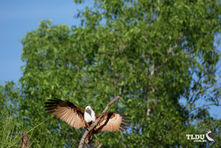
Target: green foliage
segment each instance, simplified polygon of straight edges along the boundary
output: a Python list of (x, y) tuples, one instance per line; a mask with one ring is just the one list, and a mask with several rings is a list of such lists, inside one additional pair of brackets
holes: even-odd
[[(147, 147), (178, 146), (189, 147), (193, 145), (202, 146), (206, 143), (194, 143), (186, 139), (186, 134), (205, 133), (205, 129), (210, 129), (215, 133), (220, 133), (220, 120), (211, 118), (206, 107), (197, 107), (197, 101), (219, 105), (220, 89), (215, 78), (216, 66), (219, 59), (219, 54), (214, 44), (214, 40), (221, 27), (220, 15), (221, 11), (221, 5), (213, 1), (206, 1), (200, 0), (196, 1), (182, 0), (171, 1), (123, 0), (94, 0), (94, 7), (86, 8), (78, 14), (82, 21), (81, 26), (74, 26), (70, 28), (65, 25), (54, 25), (49, 21), (41, 21), (38, 29), (28, 32), (22, 41), (23, 47), (22, 59), (25, 63), (23, 76), (20, 80), (21, 88), (18, 99), (11, 98), (11, 102), (15, 101), (19, 105), (16, 116), (26, 130), (39, 126), (30, 132), (32, 147), (77, 147), (84, 130), (77, 130), (70, 127), (65, 123), (56, 119), (45, 113), (43, 104), (47, 99), (54, 98), (69, 100), (82, 108), (90, 104), (97, 113), (101, 112), (109, 101), (115, 96), (120, 95), (121, 97), (118, 103), (112, 106), (110, 110), (127, 115), (130, 119), (130, 128), (124, 132), (124, 139), (119, 132), (113, 133), (98, 133), (98, 139), (94, 138), (94, 142), (99, 141), (105, 147)], [(179, 102), (185, 100), (185, 105)], [(82, 1), (74, 0), (78, 4)]]
[(18, 108), (17, 103), (20, 98), (19, 95), (19, 89), (16, 89), (13, 82), (8, 82), (4, 85), (6, 86), (0, 86), (0, 131), (0, 147), (4, 148), (7, 147), (18, 147), (20, 143), (21, 136), (21, 132), (25, 129), (23, 129), (22, 120), (19, 120), (18, 117)]
[(0, 115), (1, 119), (0, 124), (0, 131), (2, 134), (0, 135), (1, 141), (0, 143), (2, 148), (5, 147), (13, 147), (18, 146), (18, 142), (20, 142), (20, 140), (21, 136), (19, 134), (17, 129), (16, 131), (16, 121), (13, 117), (13, 115), (10, 115), (6, 110), (2, 110)]

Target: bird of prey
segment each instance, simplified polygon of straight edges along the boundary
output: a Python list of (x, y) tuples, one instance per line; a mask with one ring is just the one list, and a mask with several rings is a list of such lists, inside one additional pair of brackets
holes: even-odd
[[(57, 118), (62, 120), (64, 121), (71, 126), (77, 129), (81, 128), (88, 129), (90, 126), (100, 115), (95, 113), (90, 106), (86, 106), (85, 110), (82, 109), (78, 107), (72, 103), (68, 101), (64, 101), (57, 99), (49, 99), (45, 104), (45, 108), (47, 112), (52, 114), (56, 116)], [(100, 133), (98, 132), (111, 131), (109, 132), (118, 131), (122, 131), (127, 128), (128, 123), (127, 122), (128, 119), (124, 116), (117, 113), (111, 112), (107, 112), (101, 119), (98, 123), (96, 127), (88, 134), (85, 140), (85, 144), (89, 144), (92, 138), (93, 134)]]

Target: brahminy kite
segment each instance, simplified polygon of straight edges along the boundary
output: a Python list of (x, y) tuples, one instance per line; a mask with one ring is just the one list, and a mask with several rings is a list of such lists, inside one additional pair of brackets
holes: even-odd
[[(71, 126), (77, 129), (82, 128), (87, 129), (100, 115), (95, 113), (90, 106), (85, 107), (85, 111), (72, 103), (68, 101), (64, 101), (57, 99), (49, 99), (45, 104), (46, 111), (54, 115), (58, 118), (64, 121)], [(127, 128), (127, 121), (128, 119), (124, 116), (117, 113), (111, 112), (107, 112), (101, 119), (97, 125), (88, 135), (85, 140), (85, 144), (89, 144), (94, 133), (95, 134), (100, 132), (109, 131), (111, 132), (116, 131), (121, 131)]]

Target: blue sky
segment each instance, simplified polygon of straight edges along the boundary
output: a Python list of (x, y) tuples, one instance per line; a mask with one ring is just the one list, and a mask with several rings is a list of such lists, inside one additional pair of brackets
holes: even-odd
[[(24, 37), (26, 33), (37, 28), (39, 21), (43, 20), (48, 19), (52, 20), (53, 24), (65, 24), (69, 26), (75, 25), (79, 24), (79, 20), (74, 19), (74, 14), (76, 14), (78, 9), (82, 9), (85, 5), (77, 5), (77, 6), (73, 4), (73, 0), (39, 0), (35, 1), (31, 0), (22, 0), (16, 1), (8, 0), (6, 1), (0, 0), (0, 33), (1, 31), (0, 38), (0, 45), (1, 43), (0, 52), (0, 68), (1, 66), (0, 75), (0, 84), (4, 84), (6, 80), (7, 81), (13, 81), (17, 82), (22, 75), (22, 71), (20, 69), (21, 66), (25, 64), (21, 62), (22, 46), (19, 40)], [(221, 119), (221, 107), (212, 106), (210, 111), (213, 116)], [(221, 62), (219, 62), (218, 75), (220, 75), (221, 71)], [(219, 45), (219, 49), (221, 48)]]
[(70, 26), (72, 25), (76, 25), (80, 22), (72, 17), (77, 11), (77, 9), (81, 9), (83, 5), (77, 7), (73, 5), (73, 0), (67, 0), (63, 1), (59, 0), (39, 0), (35, 1), (31, 0), (22, 0), (16, 1), (8, 0), (6, 1), (0, 0), (0, 33), (1, 31), (0, 40), (1, 45), (0, 50), (0, 65), (1, 69), (0, 76), (0, 84), (4, 84), (6, 80), (7, 81), (12, 80), (17, 82), (20, 77), (22, 76), (22, 72), (20, 68), (23, 64), (21, 60), (22, 49), (22, 45), (19, 40), (24, 37), (26, 32), (36, 29), (38, 26), (39, 21), (47, 19), (51, 19), (53, 22), (53, 24), (65, 24)]

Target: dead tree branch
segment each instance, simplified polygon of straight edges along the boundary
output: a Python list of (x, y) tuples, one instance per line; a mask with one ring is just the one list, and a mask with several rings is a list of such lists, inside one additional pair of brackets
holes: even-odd
[(20, 148), (30, 148), (30, 144), (27, 132), (24, 132), (21, 138), (21, 141)]
[(100, 114), (99, 118), (97, 118), (93, 124), (90, 124), (92, 125), (88, 128), (89, 129), (85, 131), (84, 135), (83, 135), (79, 144), (78, 148), (83, 148), (84, 143), (85, 139), (90, 131), (91, 131), (96, 127), (94, 126), (98, 126), (97, 125), (102, 117), (103, 117), (111, 105), (119, 99), (119, 96), (118, 96), (114, 98), (111, 102), (107, 104), (101, 115)]

